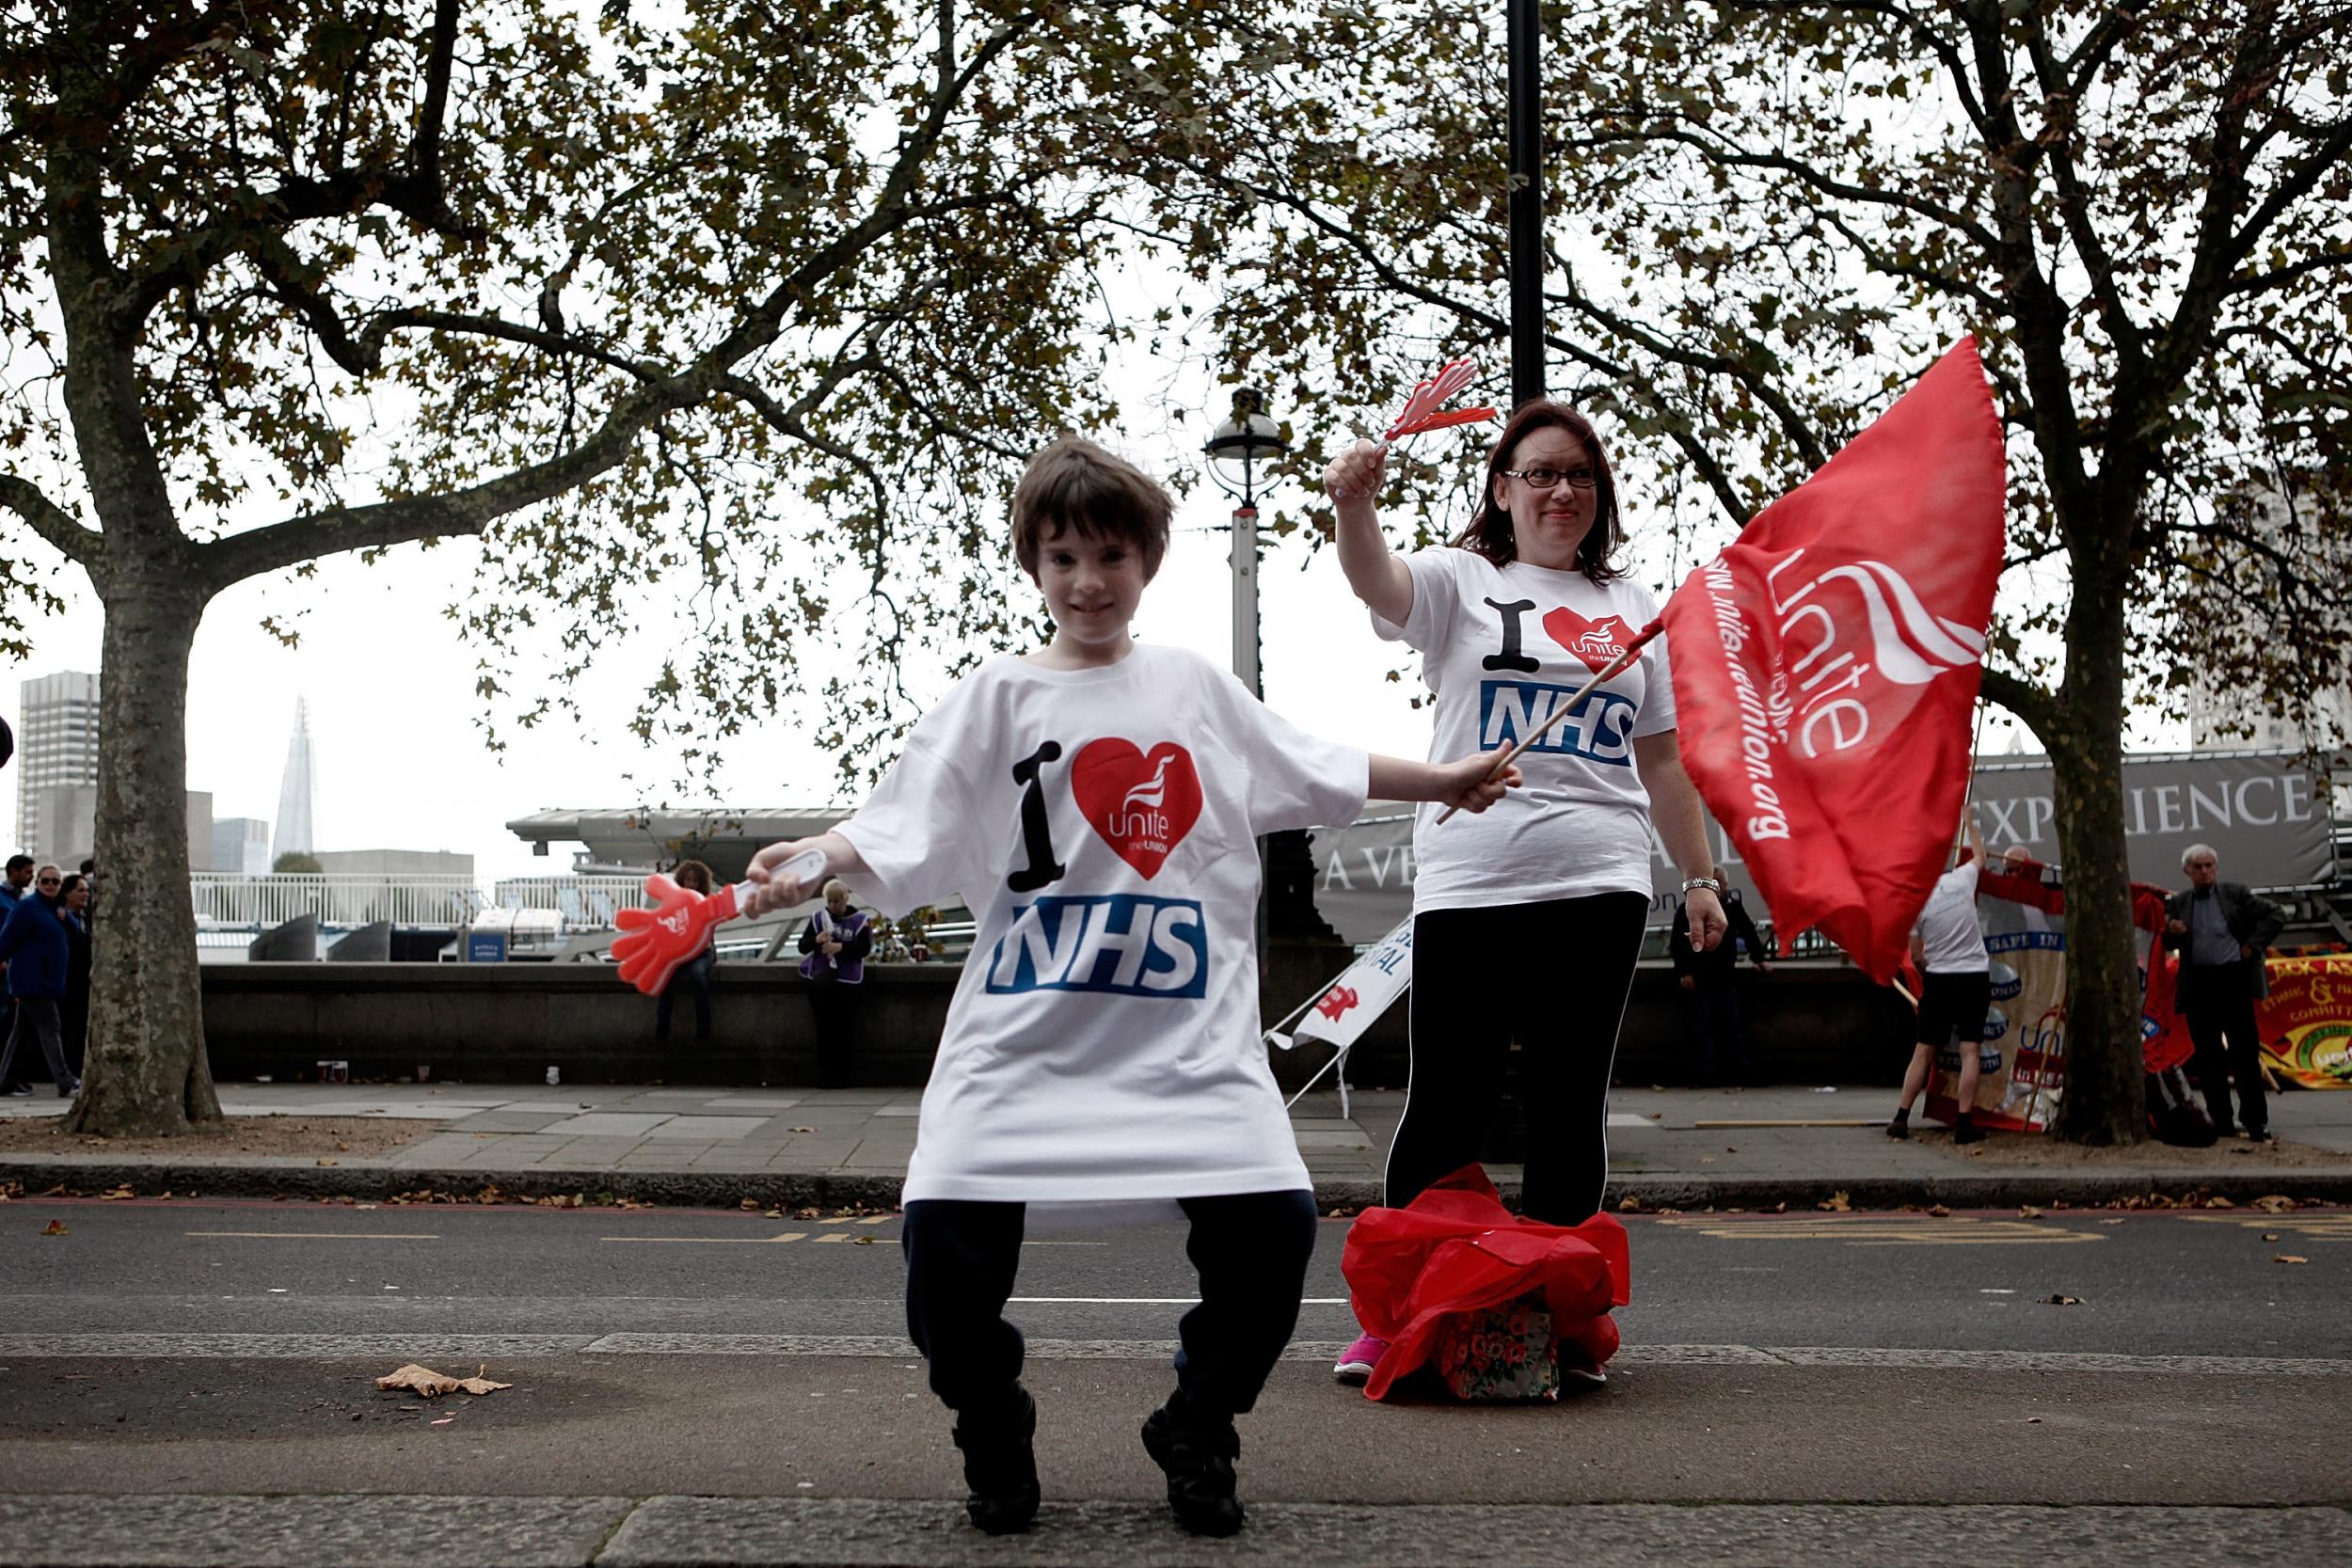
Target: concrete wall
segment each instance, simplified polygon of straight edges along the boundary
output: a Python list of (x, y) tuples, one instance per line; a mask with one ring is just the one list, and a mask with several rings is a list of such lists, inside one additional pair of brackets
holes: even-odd
[[(535, 1083), (554, 1064), (565, 1080), (787, 1085), (814, 1083), (814, 1041), (804, 983), (788, 964), (721, 964), (713, 973), (714, 1039), (695, 1042), (691, 1004), (681, 999), (667, 1045), (653, 1041), (654, 1003), (618, 982), (608, 966), (588, 964), (427, 965), (359, 963), (208, 964), (201, 972), (212, 1070), (230, 1082), (268, 1074), (282, 1082), (314, 1074), (318, 1060), (346, 1060), (354, 1077), (407, 1078), (424, 1065), (437, 1082)], [(1842, 964), (1788, 963), (1740, 982), (1757, 1055), (1768, 1076), (1780, 1083), (1898, 1082), (1908, 1053), (1909, 1009)], [(861, 1082), (909, 1085), (923, 1082), (960, 969), (943, 965), (870, 965), (862, 999)], [(1691, 1077), (1673, 974), (1661, 966), (1638, 974), (1615, 1064), (1619, 1082), (1679, 1084)], [(1406, 1003), (1401, 1002), (1359, 1044), (1348, 1074), (1359, 1086), (1405, 1086)], [(1343, 967), (1348, 949), (1277, 948), (1264, 992), (1285, 1009)], [(1328, 1059), (1328, 1048), (1311, 1043), (1274, 1056), (1277, 1077), (1295, 1086)], [(1573, 976), (1520, 970), (1497, 983), (1562, 986), (1562, 1006), (1574, 1006)]]

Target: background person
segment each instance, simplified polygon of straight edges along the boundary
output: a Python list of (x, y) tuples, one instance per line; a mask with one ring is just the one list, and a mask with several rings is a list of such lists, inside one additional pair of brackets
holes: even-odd
[(1916, 1046), (1907, 1071), (1898, 1110), (1885, 1130), (1889, 1138), (1908, 1138), (1911, 1108), (1929, 1082), (1942, 1049), (1956, 1037), (1960, 1058), (1954, 1142), (1962, 1145), (1981, 1141), (1986, 1134), (1973, 1121), (1985, 1024), (1991, 1005), (1990, 958), (1977, 915), (1976, 895), (1983, 854), (1982, 840), (1970, 818), (1955, 866), (1944, 873), (1933, 887), (1913, 933), (1913, 956), (1924, 976), (1917, 1012)]
[(1771, 974), (1763, 940), (1746, 911), (1739, 889), (1731, 888), (1724, 895), (1728, 936), (1702, 953), (1692, 944), (1688, 900), (1677, 906), (1670, 938), (1670, 954), (1677, 973), (1686, 1035), (1695, 1046), (1697, 1080), (1709, 1086), (1729, 1083), (1755, 1086), (1764, 1082), (1751, 1052), (1739, 1002), (1736, 975), (1738, 958), (1744, 950), (1759, 974)]
[(2220, 881), (2217, 851), (2199, 843), (2183, 852), (2182, 864), (2191, 888), (2168, 895), (2165, 946), (2182, 953), (2176, 997), (2190, 1030), (2195, 1069), (2217, 1136), (2231, 1136), (2233, 1123), (2231, 1084), (2234, 1078), (2238, 1098), (2236, 1121), (2245, 1136), (2256, 1142), (2271, 1142), (2254, 1003), (2268, 994), (2265, 952), (2284, 926), (2285, 911), (2242, 883)]
[[(659, 1042), (668, 1040), (675, 1004), (681, 994), (691, 996), (696, 1016), (695, 1039), (706, 1043), (711, 1038), (711, 999), (708, 977), (716, 962), (715, 946), (707, 946), (691, 959), (678, 967), (658, 997), (656, 1015), (656, 1037)], [(672, 873), (672, 880), (707, 897), (713, 894), (715, 879), (710, 867), (697, 860), (682, 860)]]
[(58, 914), (58, 893), (63, 878), (56, 865), (40, 866), (32, 890), (18, 901), (0, 925), (0, 960), (7, 961), (8, 992), (15, 1005), (14, 1021), (5, 1047), (0, 1047), (0, 1092), (21, 1097), (31, 1094), (30, 1086), (13, 1076), (21, 1050), (28, 1058), (36, 1039), (61, 1098), (72, 1098), (81, 1085), (63, 1055), (59, 1006), (66, 991), (70, 950), (65, 926)]
[[(1409, 1096), (1385, 1170), (1385, 1204), (1403, 1208), (1435, 1180), (1477, 1159), (1515, 1037), (1520, 1043), (1528, 1140), (1522, 1211), (1548, 1224), (1574, 1226), (1598, 1211), (1607, 1174), (1606, 1101), (1621, 1023), (1652, 896), (1650, 824), (1683, 874), (1693, 949), (1712, 950), (1725, 928), (1703, 808), (1679, 759), (1668, 656), (1662, 636), (1518, 761), (1526, 782), (1482, 815), (1438, 822), (1431, 805), (1417, 813)], [(1335, 502), (1340, 565), (1380, 636), (1417, 648), (1437, 705), (1431, 757), (1502, 752), (1618, 653), (1659, 607), (1614, 562), (1623, 538), (1614, 480), (1594, 426), (1567, 404), (1537, 398), (1516, 410), (1490, 452), (1478, 515), (1452, 544), (1403, 556), (1389, 550), (1375, 509), (1386, 451), (1361, 441), (1328, 466), (1323, 483)], [(1367, 1380), (1386, 1343), (1362, 1334), (1334, 1368), (1343, 1382)], [(1544, 955), (1542, 963), (1498, 968), (1501, 952)], [(1599, 1368), (1563, 1369), (1585, 1382), (1601, 1381)]]
[(808, 993), (817, 1033), (820, 1087), (849, 1087), (852, 1078), (860, 1021), (856, 1006), (873, 937), (871, 914), (851, 907), (848, 886), (835, 878), (823, 884), (824, 907), (812, 912), (798, 942), (804, 956), (799, 971), (810, 983)]
[(91, 968), (91, 949), (87, 917), (91, 892), (88, 878), (76, 872), (62, 878), (58, 913), (66, 928), (69, 946), (66, 993), (61, 1003), (60, 1021), (63, 1052), (71, 1071), (78, 1078), (85, 1068)]

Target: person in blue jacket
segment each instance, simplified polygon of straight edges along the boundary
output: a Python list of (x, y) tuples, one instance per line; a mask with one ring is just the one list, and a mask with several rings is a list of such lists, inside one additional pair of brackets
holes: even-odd
[(0, 1090), (12, 1095), (29, 1095), (30, 1087), (11, 1077), (18, 1049), (36, 1036), (61, 1098), (72, 1098), (81, 1086), (64, 1058), (59, 1005), (67, 993), (71, 945), (58, 908), (63, 875), (56, 865), (39, 867), (32, 891), (18, 900), (0, 926), (0, 962), (6, 962), (8, 993), (14, 1004), (15, 1019), (5, 1048), (0, 1048)]

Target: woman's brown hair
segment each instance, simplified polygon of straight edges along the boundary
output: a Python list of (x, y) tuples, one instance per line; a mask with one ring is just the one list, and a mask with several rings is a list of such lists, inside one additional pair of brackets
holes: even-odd
[(707, 895), (712, 893), (715, 881), (714, 874), (707, 864), (698, 860), (689, 859), (679, 862), (673, 874), (673, 880), (678, 885)]
[(1613, 559), (1624, 539), (1613, 475), (1595, 427), (1585, 416), (1566, 403), (1548, 398), (1530, 398), (1514, 411), (1489, 454), (1479, 508), (1470, 524), (1451, 544), (1479, 553), (1500, 566), (1518, 559), (1510, 516), (1495, 499), (1502, 472), (1513, 465), (1512, 453), (1528, 436), (1547, 428), (1563, 429), (1584, 445), (1596, 477), (1595, 518), (1576, 554), (1577, 569), (1597, 584), (1625, 575)]

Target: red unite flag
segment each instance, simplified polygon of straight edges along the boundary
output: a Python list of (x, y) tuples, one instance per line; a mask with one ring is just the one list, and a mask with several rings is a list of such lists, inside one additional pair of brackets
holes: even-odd
[(1803, 484), (1755, 517), (1735, 543), (1692, 575), (1665, 606), (1682, 760), (1703, 797), (1745, 860), (1786, 944), (1796, 932), (1818, 927), (1883, 984), (1905, 958), (1909, 934), (1952, 845), (1970, 775), (1971, 719), (2004, 543), (2006, 468), (2002, 432), (1973, 339), (1963, 339), (1888, 410)]

